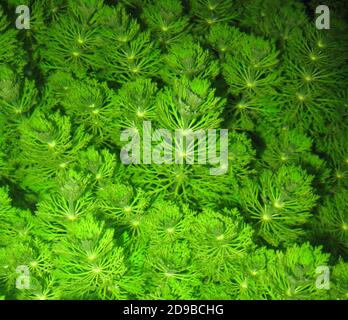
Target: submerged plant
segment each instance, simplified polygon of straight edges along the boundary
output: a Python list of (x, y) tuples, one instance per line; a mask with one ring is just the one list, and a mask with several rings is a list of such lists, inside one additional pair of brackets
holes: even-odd
[(331, 29), (316, 29), (314, 10), (320, 1), (232, 0), (131, 0), (115, 1), (93, 0), (26, 0), (30, 13), (30, 29), (16, 28), (14, 11), (21, 0), (1, 1), (0, 14), (0, 299), (172, 299), (249, 299), (348, 299), (348, 192), (348, 115), (347, 66), (348, 58), (346, 10), (338, 1), (329, 1)]

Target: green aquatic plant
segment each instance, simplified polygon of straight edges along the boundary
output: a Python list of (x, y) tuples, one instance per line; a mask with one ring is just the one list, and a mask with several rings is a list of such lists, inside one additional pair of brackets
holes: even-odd
[(189, 17), (184, 15), (183, 8), (181, 1), (175, 0), (164, 0), (158, 2), (154, 1), (148, 2), (145, 6), (143, 10), (143, 18), (145, 22), (149, 28), (154, 38), (164, 47), (175, 41), (179, 41), (180, 38), (183, 33), (186, 33), (189, 26)]
[(253, 181), (249, 181), (244, 190), (241, 190), (243, 207), (250, 214), (250, 218), (257, 221), (257, 228), (261, 237), (271, 244), (276, 245), (283, 241), (290, 242), (295, 241), (305, 232), (300, 227), (310, 219), (310, 211), (314, 207), (317, 196), (315, 195), (311, 186), (312, 177), (296, 167), (288, 166), (282, 166), (275, 172), (268, 170), (261, 172), (259, 178), (261, 183), (257, 184)]
[(88, 299), (107, 300), (168, 299), (319, 300), (348, 298), (348, 192), (348, 116), (347, 66), (348, 58), (346, 8), (338, 1), (327, 1), (330, 11), (330, 29), (317, 29), (315, 23), (317, 1), (235, 0), (145, 0), (30, 0), (25, 3), (30, 9), (30, 29), (16, 28), (16, 6), (24, 4), (17, 0), (1, 1), (0, 12), (0, 300)]

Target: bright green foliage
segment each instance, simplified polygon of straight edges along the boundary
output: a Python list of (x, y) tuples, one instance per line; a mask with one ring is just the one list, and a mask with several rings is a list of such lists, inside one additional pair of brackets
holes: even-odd
[(332, 294), (331, 298), (334, 299), (347, 300), (348, 296), (348, 279), (346, 269), (347, 271), (347, 263), (341, 260), (335, 266), (332, 271), (332, 279), (333, 277), (331, 294)]
[(117, 45), (128, 44), (139, 32), (140, 27), (137, 21), (130, 16), (122, 5), (118, 5), (114, 7), (103, 6), (98, 12), (98, 21), (104, 26), (103, 33), (107, 40), (112, 42), (116, 42)]
[(326, 131), (327, 119), (331, 122), (340, 122), (345, 111), (340, 108), (342, 99), (337, 92), (343, 92), (347, 89), (343, 81), (345, 62), (345, 45), (344, 40), (333, 39), (333, 35), (330, 32), (322, 33), (315, 29), (309, 24), (304, 24), (302, 33), (297, 35), (295, 39), (285, 48), (285, 60), (283, 65), (284, 73), (283, 85), (285, 86), (283, 99), (285, 112), (285, 122), (288, 123), (296, 122), (299, 127), (316, 132), (321, 132)]
[(230, 22), (238, 16), (238, 7), (233, 1), (223, 0), (189, 0), (190, 5), (191, 13), (195, 20), (196, 28), (201, 32), (205, 32), (205, 30), (218, 23), (225, 22)]
[(313, 192), (311, 185), (312, 177), (296, 167), (288, 166), (290, 167), (282, 166), (276, 173), (269, 170), (261, 172), (259, 185), (249, 180), (242, 193), (243, 206), (249, 214), (251, 219), (256, 220), (257, 229), (260, 235), (270, 244), (277, 245), (281, 242), (289, 242), (296, 241), (305, 231), (300, 227), (310, 219), (310, 210), (314, 207), (317, 197)]
[(168, 50), (168, 54), (164, 55), (163, 60), (165, 66), (160, 72), (164, 80), (168, 82), (171, 82), (173, 78), (184, 76), (192, 80), (194, 77), (205, 78), (214, 78), (219, 72), (219, 67), (217, 61), (213, 59), (209, 51), (203, 49), (199, 43), (195, 42), (192, 36), (186, 36), (181, 39), (179, 43), (175, 43), (170, 46)]
[(316, 287), (315, 283), (317, 268), (321, 266), (326, 266), (328, 262), (328, 254), (322, 253), (320, 248), (313, 248), (308, 244), (304, 244), (301, 246), (295, 245), (290, 247), (284, 252), (277, 252), (276, 254), (274, 263), (268, 263), (268, 274), (270, 281), (272, 290), (267, 290), (268, 295), (273, 299), (284, 299), (288, 300), (295, 299), (327, 299), (326, 290), (321, 290)]
[[(86, 144), (88, 140), (88, 136), (84, 133), (83, 128), (79, 127), (72, 136), (72, 129), (70, 121), (67, 116), (61, 116), (58, 112), (48, 116), (37, 110), (29, 118), (22, 122), (19, 128), (20, 137), (19, 144), (20, 155), (18, 158), (19, 163), (25, 163), (18, 174), (22, 179), (21, 183), (23, 187), (31, 187), (32, 190), (37, 191), (48, 187), (53, 181), (48, 179), (54, 177), (60, 171), (65, 171), (71, 163), (77, 160), (76, 155)], [(42, 159), (46, 159), (43, 164)]]
[(252, 32), (266, 36), (278, 40), (282, 46), (286, 46), (287, 43), (297, 39), (298, 35), (301, 33), (301, 29), (306, 22), (308, 18), (305, 13), (304, 3), (292, 0), (280, 3), (278, 0), (248, 0), (242, 2), (245, 9), (242, 13), (241, 24), (244, 27), (251, 29)]
[(211, 88), (209, 81), (196, 78), (191, 81), (186, 78), (182, 78), (174, 81), (170, 88), (166, 87), (157, 97), (158, 122), (160, 127), (174, 130), (179, 129), (183, 131), (217, 128), (221, 121), (221, 115), (225, 101), (220, 98), (215, 96), (215, 90)]
[(10, 0), (0, 6), (0, 300), (91, 299), (95, 300), (138, 299), (305, 300), (348, 299), (348, 139), (348, 95), (347, 84), (348, 40), (347, 9), (338, 1), (329, 0), (330, 30), (315, 28), (315, 8), (321, 1), (234, 0), (121, 0), (25, 0), (30, 9), (30, 29), (16, 29), (16, 5), (24, 4), (19, 0)]
[(230, 89), (233, 94), (245, 93), (264, 94), (264, 91), (271, 95), (273, 87), (274, 89), (278, 84), (280, 79), (279, 74), (275, 69), (278, 63), (277, 54), (273, 43), (251, 35), (240, 33), (231, 54), (226, 57), (226, 61), (223, 65), (223, 72)]
[(237, 50), (241, 39), (244, 34), (238, 30), (240, 29), (230, 26), (225, 23), (219, 23), (212, 26), (206, 38), (207, 41), (212, 48), (219, 53), (220, 58), (223, 58), (227, 54), (233, 54)]
[[(144, 121), (156, 121), (156, 116), (155, 103), (157, 91), (157, 85), (149, 79), (142, 79), (141, 78), (128, 82), (119, 90), (114, 103), (118, 107), (119, 113), (118, 121), (113, 124), (114, 133), (117, 134), (119, 130), (126, 128), (136, 129), (141, 130)], [(118, 134), (115, 139), (115, 143), (120, 143)]]
[(14, 67), (16, 67), (21, 70), (26, 63), (24, 59), (24, 52), (20, 45), (18, 47), (18, 41), (16, 37), (18, 31), (11, 27), (10, 23), (2, 7), (0, 5), (0, 66), (5, 63), (8, 63)]
[(89, 178), (90, 183), (97, 186), (102, 186), (111, 180), (114, 174), (116, 167), (116, 160), (115, 155), (110, 153), (107, 149), (104, 149), (99, 152), (91, 147), (82, 153), (83, 156), (80, 160), (78, 164), (79, 169), (84, 171)]
[(189, 26), (188, 21), (188, 17), (183, 15), (183, 7), (181, 1), (175, 0), (164, 0), (162, 1), (151, 1), (144, 7), (143, 18), (147, 25), (151, 31), (155, 39), (159, 41), (163, 46), (168, 46), (171, 42), (180, 40), (181, 34), (185, 32)]
[(216, 280), (221, 280), (220, 277), (222, 277), (232, 269), (235, 262), (243, 258), (244, 255), (251, 250), (253, 244), (251, 239), (252, 237), (252, 230), (250, 226), (246, 226), (236, 210), (227, 211), (222, 213), (218, 213), (213, 211), (208, 210), (202, 212), (192, 224), (191, 229), (195, 235), (192, 241), (192, 248), (196, 254), (199, 261), (204, 263), (208, 267), (204, 272), (204, 276), (212, 277)]
[[(88, 215), (75, 224), (70, 225), (67, 231), (67, 236), (57, 244), (53, 246), (53, 251), (56, 257), (56, 264), (57, 268), (53, 274), (63, 290), (63, 298), (107, 299), (117, 295), (118, 287), (118, 280), (123, 276), (126, 271), (122, 249), (115, 246), (113, 238), (113, 230), (104, 228), (102, 223), (98, 223), (92, 216)], [(77, 289), (78, 286), (80, 294), (76, 297)]]
[(36, 99), (37, 91), (35, 87), (35, 82), (25, 79), (24, 83), (22, 88), (20, 88), (15, 84), (12, 88), (11, 92), (12, 96), (10, 100), (3, 101), (4, 109), (4, 113), (8, 113), (8, 116), (12, 115), (19, 115), (28, 111), (32, 108), (33, 105), (37, 103)]
[(250, 173), (249, 164), (253, 158), (253, 153), (249, 139), (242, 134), (231, 132), (229, 136), (229, 140), (228, 169), (226, 174), (218, 175), (210, 175), (211, 169), (217, 167), (212, 164), (201, 165), (197, 164), (154, 164), (150, 167), (142, 164), (131, 166), (129, 170), (131, 175), (131, 179), (134, 184), (146, 190), (152, 195), (164, 194), (166, 198), (180, 202), (189, 202), (194, 206), (198, 206), (202, 208), (206, 206), (218, 207), (233, 203), (238, 197), (238, 189), (240, 185), (247, 177)]
[[(53, 24), (50, 32), (40, 34), (40, 43), (42, 43), (42, 48), (40, 48), (44, 53), (42, 56), (45, 62), (42, 65), (45, 71), (52, 70), (68, 70), (71, 68), (76, 75), (83, 75), (88, 70), (97, 68), (99, 66), (94, 61), (94, 51), (102, 47), (103, 42), (99, 34), (99, 30), (95, 24), (89, 22), (90, 16), (91, 13), (86, 10), (86, 17), (82, 16), (81, 15), (83, 11), (78, 16), (62, 16), (58, 21)], [(80, 13), (80, 9), (76, 9), (76, 13)]]
[(120, 44), (111, 44), (109, 48), (106, 49), (106, 69), (105, 74), (106, 79), (112, 79), (121, 82), (125, 82), (130, 79), (134, 79), (138, 77), (150, 77), (155, 75), (159, 68), (159, 51), (154, 43), (151, 42), (149, 33), (139, 33), (129, 41), (124, 41)]
[(276, 168), (281, 166), (284, 164), (293, 164), (295, 165), (301, 163), (301, 157), (307, 160), (311, 158), (310, 150), (311, 152), (312, 140), (302, 133), (296, 130), (289, 130), (285, 128), (279, 133), (278, 140), (274, 140), (267, 136), (263, 137), (267, 142), (267, 147), (262, 155), (265, 162), (271, 167)]
[(94, 209), (94, 205), (91, 201), (92, 197), (92, 193), (87, 189), (86, 191), (87, 181), (75, 172), (71, 171), (67, 177), (58, 182), (57, 190), (56, 192), (52, 191), (51, 194), (38, 203), (37, 216), (40, 221), (39, 228), (43, 234), (42, 236), (51, 240), (57, 239), (61, 235), (67, 232), (68, 225), (73, 224), (83, 216)]
[(195, 268), (192, 263), (192, 257), (187, 242), (183, 241), (170, 244), (160, 244), (150, 246), (144, 266), (144, 271), (152, 275), (148, 280), (149, 282), (148, 286), (151, 291), (150, 297), (153, 299), (187, 299), (193, 295), (196, 287), (200, 282)]
[[(331, 242), (328, 245), (338, 249), (339, 248), (344, 251), (348, 253), (348, 217), (347, 204), (345, 200), (347, 196), (347, 190), (343, 189), (332, 196), (325, 199), (325, 204), (319, 211), (319, 215), (317, 218), (318, 227), (322, 234), (322, 237), (329, 237)], [(335, 212), (335, 215), (332, 215), (331, 212)]]
[[(107, 130), (107, 124), (111, 125), (117, 116), (117, 109), (114, 101), (114, 96), (105, 83), (99, 83), (95, 80), (87, 80), (84, 82), (70, 79), (68, 87), (63, 88), (63, 94), (61, 94), (60, 90), (56, 93), (57, 97), (57, 102), (61, 105), (68, 116), (70, 116), (74, 124), (80, 125), (84, 125), (87, 132), (91, 133), (95, 138), (97, 143), (105, 141), (110, 133)], [(62, 78), (62, 83), (57, 83), (57, 85), (62, 86), (67, 79)]]
[(288, 247), (286, 251), (277, 251), (258, 249), (251, 255), (250, 259), (242, 262), (243, 267), (235, 278), (231, 283), (232, 290), (241, 299), (283, 299), (288, 300), (305, 299), (327, 299), (327, 291), (316, 288), (315, 283), (317, 266), (326, 266), (328, 259), (328, 255), (321, 252), (319, 248), (314, 248), (307, 244), (301, 246), (295, 245)]

